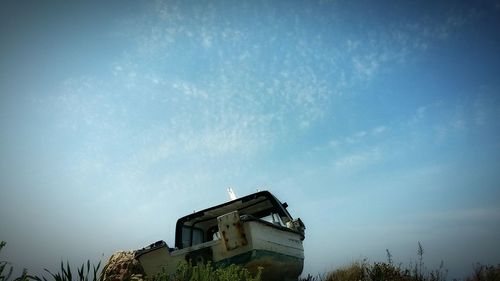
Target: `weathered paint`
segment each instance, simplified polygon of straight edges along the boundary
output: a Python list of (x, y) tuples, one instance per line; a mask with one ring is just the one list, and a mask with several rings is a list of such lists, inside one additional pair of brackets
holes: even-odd
[(251, 273), (256, 274), (260, 267), (262, 270), (262, 280), (270, 281), (293, 280), (297, 280), (297, 278), (301, 273), (303, 269), (303, 259), (274, 252), (265, 250), (251, 250), (251, 251), (226, 259), (216, 262), (215, 265), (224, 267), (233, 264), (241, 265), (248, 269)]
[[(259, 267), (263, 267), (262, 276), (263, 280), (272, 281), (297, 280), (303, 269), (304, 253), (302, 240), (304, 239), (304, 226), (300, 219), (293, 220), (286, 210), (284, 205), (268, 192), (259, 192), (249, 196), (189, 215), (178, 220), (176, 234), (176, 247), (181, 249), (169, 249), (166, 243), (154, 243), (148, 248), (136, 251), (136, 257), (141, 263), (147, 275), (152, 276), (164, 269), (168, 273), (174, 273), (177, 265), (182, 261), (190, 261), (194, 263), (205, 263), (209, 261), (218, 266), (225, 266), (231, 264), (237, 264), (245, 267), (255, 274)], [(270, 223), (259, 218), (270, 212), (276, 212), (286, 226), (274, 221)], [(203, 231), (204, 235), (203, 242), (192, 243), (194, 229)], [(185, 225), (191, 229), (191, 238), (177, 235), (184, 235), (181, 230)], [(184, 243), (184, 238), (189, 238), (191, 242)], [(245, 214), (240, 215), (239, 209)]]
[(230, 251), (242, 246), (246, 246), (248, 244), (245, 232), (242, 225), (238, 211), (234, 211), (217, 218), (219, 232), (221, 235), (222, 241), (227, 251)]

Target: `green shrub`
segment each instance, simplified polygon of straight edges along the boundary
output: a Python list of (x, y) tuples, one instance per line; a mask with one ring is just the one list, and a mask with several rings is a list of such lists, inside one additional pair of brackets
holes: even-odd
[(411, 276), (409, 269), (402, 269), (391, 264), (382, 262), (383, 263), (376, 263), (366, 268), (368, 280), (378, 280), (382, 281), (387, 280), (407, 281), (413, 280), (417, 281), (418, 279)]
[(162, 272), (151, 278), (152, 281), (261, 281), (261, 267), (255, 277), (245, 268), (235, 265), (231, 265), (227, 267), (220, 267), (222, 268), (213, 267), (211, 263), (196, 265), (194, 266), (187, 262), (183, 262), (178, 265), (175, 275), (170, 275), (165, 272)]
[[(323, 276), (314, 277), (310, 275), (300, 281), (445, 281), (447, 273), (442, 262), (438, 269), (428, 271), (423, 261), (424, 249), (419, 241), (417, 251), (418, 261), (406, 268), (402, 268), (401, 265), (395, 266), (392, 261), (392, 256), (387, 249), (387, 262), (380, 262), (368, 263), (365, 259), (361, 262), (355, 262), (348, 266), (337, 269)], [(171, 275), (164, 272), (152, 277), (146, 278), (146, 281), (261, 281), (261, 267), (254, 277), (246, 268), (234, 265), (222, 268), (218, 268), (209, 263), (205, 265), (192, 265), (185, 262), (179, 264), (175, 273)], [(19, 277), (11, 279), (13, 272), (13, 268), (8, 261), (0, 261), (0, 281), (47, 281), (51, 280), (58, 281), (105, 281), (99, 274), (100, 262), (95, 266), (88, 261), (81, 266), (74, 275), (69, 263), (61, 263), (59, 272), (53, 273), (46, 269), (49, 274), (49, 278), (28, 275), (26, 268)], [(495, 266), (475, 264), (473, 274), (463, 281), (500, 281), (500, 264)], [(7, 243), (0, 240), (0, 253)], [(141, 279), (136, 281), (145, 281)]]
[[(254, 277), (247, 269), (240, 266), (232, 265), (222, 268), (218, 268), (214, 267), (209, 263), (205, 265), (192, 265), (185, 262), (179, 264), (175, 274), (171, 276), (164, 272), (152, 277), (145, 279), (149, 281), (261, 281), (261, 274), (262, 268), (260, 268)], [(44, 276), (41, 277), (28, 275), (27, 270), (23, 270), (22, 275), (11, 280), (14, 281), (47, 281), (51, 280), (58, 281), (105, 281), (99, 274), (100, 262), (95, 266), (88, 261), (78, 268), (75, 275), (68, 262), (65, 265), (62, 261), (59, 272), (53, 273), (45, 268), (45, 271), (49, 273), (48, 279)], [(0, 261), (0, 281), (9, 281), (12, 275), (13, 267), (6, 261)], [(0, 251), (6, 244), (4, 241), (0, 241)]]
[[(365, 259), (361, 262), (355, 262), (348, 266), (342, 267), (330, 272), (324, 277), (319, 276), (315, 278), (311, 276), (302, 279), (302, 281), (445, 281), (446, 279), (447, 271), (443, 269), (444, 266), (442, 262), (439, 269), (428, 271), (423, 261), (424, 250), (421, 243), (418, 241), (417, 256), (417, 261), (415, 264), (411, 264), (406, 268), (404, 268), (400, 265), (394, 266), (391, 253), (387, 249), (387, 262), (378, 262), (368, 263)], [(468, 280), (466, 281), (491, 281), (488, 279)]]

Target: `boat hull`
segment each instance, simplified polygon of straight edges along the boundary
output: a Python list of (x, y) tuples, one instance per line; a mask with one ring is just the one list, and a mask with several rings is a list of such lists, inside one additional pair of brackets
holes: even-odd
[(175, 245), (174, 249), (168, 247), (165, 242), (161, 241), (152, 244), (148, 247), (135, 251), (135, 258), (139, 260), (148, 276), (152, 276), (162, 271), (168, 274), (174, 274), (179, 263), (185, 261), (190, 262), (194, 265), (208, 263), (221, 267), (233, 264), (241, 265), (253, 273), (261, 272), (262, 280), (271, 281), (296, 280), (303, 270), (304, 256), (303, 241), (305, 237), (305, 226), (300, 219), (293, 219), (286, 209), (288, 205), (281, 202), (268, 191), (261, 191), (222, 204), (187, 215), (178, 219), (176, 226)]
[(242, 266), (249, 270), (253, 274), (257, 274), (261, 269), (262, 280), (297, 280), (298, 276), (302, 273), (303, 267), (303, 259), (270, 251), (262, 250), (252, 250), (215, 263), (219, 267), (223, 267), (235, 264)]
[(258, 267), (262, 267), (263, 280), (297, 280), (298, 276), (302, 273), (304, 260), (304, 253), (302, 241), (299, 234), (282, 227), (276, 226), (269, 223), (258, 220), (254, 220), (243, 223), (247, 227), (251, 242), (249, 244), (251, 247), (248, 252), (237, 258), (241, 261), (235, 262), (245, 267), (255, 273)]
[(243, 231), (239, 234), (245, 237), (245, 245), (239, 245), (229, 250), (221, 240), (216, 240), (179, 250), (169, 252), (166, 244), (142, 254), (138, 258), (148, 276), (153, 276), (163, 268), (167, 273), (174, 273), (177, 265), (181, 260), (190, 261), (195, 264), (210, 262), (219, 268), (235, 264), (246, 268), (255, 275), (261, 267), (262, 280), (274, 281), (291, 280), (297, 280), (303, 269), (304, 255), (302, 242), (299, 234), (281, 227), (275, 226), (269, 223), (257, 220), (241, 221)]

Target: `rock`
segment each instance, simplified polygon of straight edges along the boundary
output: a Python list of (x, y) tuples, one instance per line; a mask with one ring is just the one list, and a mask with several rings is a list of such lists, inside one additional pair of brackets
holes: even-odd
[(137, 281), (145, 281), (145, 274), (143, 269), (141, 265), (138, 260), (134, 259), (134, 253), (131, 251), (118, 251), (111, 256), (106, 264), (103, 269), (102, 274), (103, 281), (122, 281), (126, 280)]

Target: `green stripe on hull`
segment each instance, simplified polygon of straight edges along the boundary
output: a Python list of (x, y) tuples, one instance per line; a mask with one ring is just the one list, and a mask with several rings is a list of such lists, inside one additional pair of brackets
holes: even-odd
[(273, 280), (297, 280), (297, 277), (302, 273), (303, 265), (303, 258), (300, 258), (265, 250), (253, 250), (230, 258), (224, 259), (215, 263), (216, 266), (225, 267), (234, 264), (240, 265), (246, 267), (250, 272), (255, 273), (257, 272), (259, 267), (263, 267), (262, 276), (262, 280), (270, 281)]
[(218, 266), (227, 266), (231, 264), (236, 264), (243, 265), (252, 261), (263, 260), (263, 259), (277, 261), (281, 263), (303, 263), (303, 259), (301, 258), (291, 256), (283, 254), (265, 250), (251, 250), (251, 251), (229, 258), (221, 260), (215, 263)]

